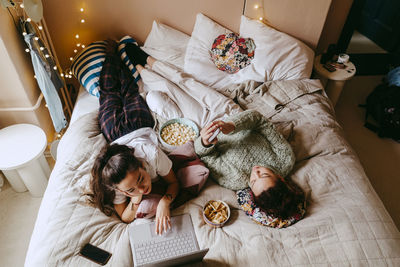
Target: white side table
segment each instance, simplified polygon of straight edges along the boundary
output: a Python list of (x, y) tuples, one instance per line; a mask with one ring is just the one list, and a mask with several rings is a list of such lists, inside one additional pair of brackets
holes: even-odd
[(50, 168), (43, 154), (44, 151), (47, 145), (46, 135), (42, 129), (34, 125), (28, 124), (17, 124), (1, 129), (0, 132), (0, 168), (15, 191), (20, 192), (25, 192), (28, 188), (32, 196), (37, 197), (41, 197), (45, 191), (50, 173)]
[(343, 69), (337, 69), (333, 72), (330, 72), (322, 66), (324, 65), (320, 63), (321, 54), (315, 58), (314, 63), (314, 70), (317, 75), (317, 78), (320, 78), (322, 83), (325, 85), (325, 91), (327, 95), (332, 102), (334, 108), (339, 98), (346, 81), (351, 79), (355, 75), (356, 71), (355, 65), (351, 62), (343, 63), (346, 67)]

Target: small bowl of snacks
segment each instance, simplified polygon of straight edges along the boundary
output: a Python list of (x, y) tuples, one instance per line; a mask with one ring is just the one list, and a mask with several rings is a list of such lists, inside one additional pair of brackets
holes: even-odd
[(221, 227), (229, 220), (230, 216), (230, 209), (228, 204), (223, 201), (219, 200), (209, 200), (205, 205), (203, 209), (203, 218), (205, 222), (209, 225), (213, 227)]
[(162, 144), (167, 150), (171, 151), (177, 147), (184, 144), (189, 141), (194, 140), (199, 136), (199, 130), (196, 124), (192, 121), (188, 119), (184, 118), (175, 118), (177, 119), (172, 119), (164, 123), (161, 127), (159, 131), (159, 136)]

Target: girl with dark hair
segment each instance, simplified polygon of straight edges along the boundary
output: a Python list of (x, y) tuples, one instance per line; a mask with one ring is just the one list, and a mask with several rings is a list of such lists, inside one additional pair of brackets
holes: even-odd
[[(223, 187), (234, 190), (240, 190), (249, 187), (254, 194), (256, 204), (266, 212), (279, 218), (285, 219), (297, 211), (298, 204), (304, 201), (304, 195), (300, 188), (293, 183), (283, 178), (289, 174), (295, 164), (295, 157), (290, 145), (276, 129), (271, 122), (258, 112), (253, 110), (249, 110), (233, 115), (225, 119), (212, 122), (201, 130), (200, 137), (195, 140), (195, 151), (210, 170), (210, 176)], [(210, 140), (217, 129), (221, 131), (215, 139)]]
[[(117, 45), (115, 41), (108, 39), (106, 47), (106, 54), (99, 80), (100, 88), (100, 95), (99, 122), (102, 133), (108, 142), (113, 142), (113, 144), (105, 146), (97, 157), (93, 166), (91, 183), (93, 203), (108, 216), (116, 213), (123, 222), (129, 223), (134, 220), (143, 195), (148, 195), (152, 189), (152, 184), (162, 177), (168, 185), (165, 194), (158, 203), (156, 213), (156, 233), (160, 234), (171, 227), (170, 216), (170, 205), (179, 191), (179, 185), (172, 168), (172, 162), (158, 146), (157, 137), (153, 129), (154, 121), (146, 103), (139, 94), (138, 87), (129, 71), (128, 67), (122, 62), (117, 52)], [(128, 55), (132, 56), (131, 50)]]
[(156, 166), (156, 177), (150, 177), (152, 172), (148, 162), (139, 159), (135, 154), (135, 149), (129, 147), (125, 145), (113, 144), (104, 147), (97, 157), (91, 172), (92, 176), (91, 185), (93, 196), (93, 203), (103, 212), (108, 216), (116, 214), (126, 223), (132, 222), (135, 218), (135, 216), (143, 195), (149, 194), (152, 189), (152, 181), (157, 180), (158, 173), (168, 185), (165, 195), (161, 199), (158, 204), (156, 214), (156, 227), (155, 231), (158, 235), (167, 230), (171, 227), (170, 218), (170, 205), (178, 193), (179, 187), (177, 180), (171, 168), (170, 161), (164, 161), (164, 164), (160, 163), (161, 166)]

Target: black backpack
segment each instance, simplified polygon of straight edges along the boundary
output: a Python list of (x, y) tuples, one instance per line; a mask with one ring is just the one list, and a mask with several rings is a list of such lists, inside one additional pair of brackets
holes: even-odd
[[(392, 87), (386, 83), (383, 83), (379, 85), (367, 96), (365, 105), (359, 105), (366, 108), (365, 124), (363, 125), (367, 128), (377, 133), (379, 137), (385, 138), (383, 137), (391, 138), (396, 141), (400, 143), (400, 87), (392, 85)], [(368, 121), (369, 114), (375, 120), (375, 124)]]

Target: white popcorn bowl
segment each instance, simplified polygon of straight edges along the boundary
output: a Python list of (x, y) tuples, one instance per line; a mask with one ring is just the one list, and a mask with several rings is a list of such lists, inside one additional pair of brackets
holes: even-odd
[(165, 150), (170, 152), (171, 151), (178, 147), (178, 146), (168, 144), (161, 136), (161, 134), (164, 128), (169, 125), (174, 123), (178, 123), (189, 127), (193, 129), (196, 134), (196, 137), (200, 136), (199, 135), (199, 129), (197, 125), (192, 121), (188, 119), (184, 118), (176, 118), (167, 121), (160, 127), (158, 135), (159, 135), (159, 139), (164, 149)]

